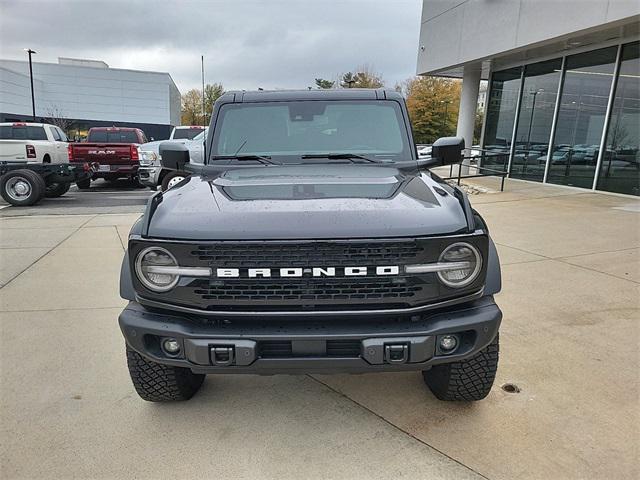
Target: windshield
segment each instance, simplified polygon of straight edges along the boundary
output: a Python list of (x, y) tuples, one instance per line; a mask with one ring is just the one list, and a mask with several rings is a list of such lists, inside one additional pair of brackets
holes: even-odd
[(173, 139), (190, 139), (188, 140), (194, 139), (197, 135), (203, 131), (202, 127), (197, 128), (182, 128), (180, 129), (176, 128), (173, 135)]
[(192, 140), (197, 141), (202, 141), (206, 138), (206, 134), (208, 130), (208, 126), (206, 129), (194, 137), (193, 138)]
[(384, 162), (411, 160), (408, 137), (399, 103), (392, 101), (291, 101), (256, 103), (228, 104), (222, 106), (217, 123), (221, 126), (214, 132), (211, 156), (252, 155), (280, 157), (283, 162), (289, 158), (300, 163), (302, 156), (349, 154), (359, 155)]
[(87, 141), (93, 143), (138, 143), (138, 138), (136, 132), (132, 130), (116, 130), (112, 131), (104, 130), (95, 130), (90, 132)]
[(43, 127), (35, 126), (0, 126), (0, 139), (18, 140), (22, 139), (31, 140), (47, 140), (47, 136)]

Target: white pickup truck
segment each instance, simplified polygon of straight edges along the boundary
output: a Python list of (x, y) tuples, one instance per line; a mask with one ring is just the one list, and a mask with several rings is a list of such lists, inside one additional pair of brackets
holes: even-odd
[(68, 152), (68, 140), (64, 132), (58, 127), (54, 125), (41, 123), (17, 123), (0, 123), (0, 161), (11, 162), (40, 163), (68, 163), (69, 159)]
[(201, 126), (178, 126), (174, 127), (168, 140), (191, 140), (198, 135), (204, 131), (205, 127)]

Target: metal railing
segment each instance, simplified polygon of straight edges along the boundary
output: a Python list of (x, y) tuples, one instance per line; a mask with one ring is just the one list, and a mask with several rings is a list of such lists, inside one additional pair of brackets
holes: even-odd
[[(462, 179), (487, 177), (492, 176), (501, 177), (500, 187), (500, 191), (504, 191), (504, 187), (505, 179), (508, 175), (508, 160), (509, 154), (506, 152), (489, 151), (480, 149), (472, 149), (473, 155), (463, 156), (461, 164), (450, 165), (449, 177), (443, 178), (446, 180), (456, 180), (459, 186)], [(457, 175), (454, 175), (454, 169), (457, 165)], [(463, 173), (464, 169), (468, 172)], [(475, 171), (475, 173), (470, 172)]]
[[(508, 175), (508, 164), (509, 152), (501, 152), (493, 150), (487, 150), (471, 147), (472, 155), (463, 156), (460, 164), (450, 164), (449, 177), (443, 177), (444, 180), (455, 180), (460, 186), (462, 179), (488, 177), (493, 176), (501, 178), (500, 192), (504, 190), (505, 179)], [(417, 145), (418, 150), (432, 145)], [(454, 170), (457, 166), (457, 173), (454, 175)]]

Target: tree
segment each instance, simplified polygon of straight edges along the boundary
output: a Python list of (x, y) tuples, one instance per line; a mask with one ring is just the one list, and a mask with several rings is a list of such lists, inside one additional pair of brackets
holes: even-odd
[(205, 87), (205, 114), (206, 112), (205, 124), (208, 124), (212, 114), (213, 105), (218, 98), (224, 94), (224, 88), (222, 84), (218, 83), (208, 84)]
[(182, 95), (181, 102), (182, 105), (181, 120), (182, 125), (198, 125), (202, 123), (202, 99), (201, 92), (196, 89), (191, 89)]
[(316, 78), (315, 81), (316, 86), (320, 89), (331, 89), (335, 86), (335, 81), (332, 81), (321, 78)]
[(181, 100), (181, 123), (184, 125), (197, 125), (208, 124), (211, 115), (214, 102), (218, 98), (225, 92), (222, 84), (215, 83), (205, 85), (205, 118), (202, 117), (202, 91), (198, 89), (192, 89), (183, 94)]
[(372, 67), (366, 64), (356, 68), (356, 74), (350, 71), (345, 73), (340, 76), (340, 84), (342, 88), (380, 88), (384, 87), (384, 82), (380, 74), (374, 71)]
[(455, 134), (461, 88), (461, 81), (429, 76), (412, 78), (406, 81), (403, 89), (406, 94), (409, 113), (413, 129), (415, 143), (432, 143), (438, 138), (444, 136), (450, 136)]
[(355, 82), (356, 84), (355, 76), (352, 72), (349, 72), (342, 74), (340, 82), (341, 87), (344, 88), (355, 88)]
[(66, 117), (62, 109), (57, 105), (50, 105), (47, 109), (47, 123), (54, 125), (58, 127), (67, 134), (68, 131), (72, 125), (72, 121)]

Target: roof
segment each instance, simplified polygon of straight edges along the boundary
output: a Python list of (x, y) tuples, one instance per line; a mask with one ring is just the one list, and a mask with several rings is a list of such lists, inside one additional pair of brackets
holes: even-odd
[[(402, 98), (401, 94), (394, 90), (380, 89), (367, 89), (354, 88), (350, 89), (281, 90), (266, 91), (268, 90), (250, 91), (231, 91), (226, 93), (222, 96), (226, 101), (241, 102), (269, 102), (294, 100), (398, 100)], [(231, 95), (234, 99), (230, 99)]]
[(112, 131), (141, 131), (141, 129), (136, 127), (123, 127), (113, 126), (111, 127), (91, 127), (90, 130), (94, 130), (97, 131), (101, 130)]
[(55, 125), (47, 123), (28, 122), (24, 122), (17, 121), (13, 122), (4, 122), (0, 123), (0, 126), (35, 126), (39, 127), (50, 126), (55, 127)]

